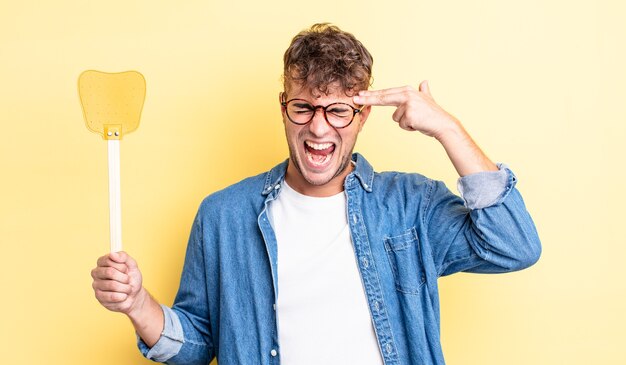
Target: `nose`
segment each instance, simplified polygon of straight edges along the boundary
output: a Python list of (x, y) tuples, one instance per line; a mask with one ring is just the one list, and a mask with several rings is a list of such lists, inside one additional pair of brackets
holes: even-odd
[(313, 118), (309, 124), (309, 128), (311, 132), (316, 136), (320, 137), (325, 135), (332, 127), (325, 118), (323, 107), (319, 106), (315, 110)]

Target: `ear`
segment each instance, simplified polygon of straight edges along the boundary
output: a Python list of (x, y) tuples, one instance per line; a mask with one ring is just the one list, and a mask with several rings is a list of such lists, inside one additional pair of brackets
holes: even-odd
[(359, 131), (361, 131), (365, 123), (368, 118), (371, 111), (371, 105), (366, 105), (368, 106), (364, 106), (361, 108), (361, 112), (359, 112)]
[(281, 108), (281, 118), (282, 122), (286, 127), (286, 107), (281, 104), (285, 101), (286, 94), (285, 96), (285, 92), (279, 92), (278, 96), (279, 100), (280, 110)]
[(284, 98), (284, 92), (279, 92), (279, 96), (278, 94), (279, 99), (279, 103), (281, 106), (281, 112), (285, 113), (285, 107), (281, 104), (285, 101)]

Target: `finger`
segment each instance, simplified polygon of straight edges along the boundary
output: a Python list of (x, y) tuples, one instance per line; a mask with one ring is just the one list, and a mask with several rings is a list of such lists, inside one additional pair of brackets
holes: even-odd
[(129, 255), (124, 251), (120, 251), (118, 252), (114, 252), (110, 253), (109, 257), (114, 261), (118, 263), (123, 263), (127, 265), (129, 269), (135, 269), (138, 267), (136, 261)]
[(118, 251), (120, 252), (112, 252), (108, 255), (111, 260), (117, 263), (126, 263), (128, 256), (128, 254), (127, 253), (123, 251)]
[(100, 267), (112, 267), (123, 273), (127, 273), (128, 272), (128, 268), (126, 264), (122, 263), (117, 263), (113, 261), (109, 258), (109, 255), (106, 255), (99, 258), (97, 262), (97, 266)]
[(419, 91), (424, 93), (428, 95), (428, 96), (432, 98), (431, 91), (430, 93), (429, 85), (427, 80), (425, 80), (421, 82), (419, 86)]
[(112, 267), (99, 267), (92, 270), (92, 277), (96, 280), (113, 280), (122, 283), (127, 284), (130, 282), (130, 278), (128, 274), (123, 273), (116, 269)]
[(109, 257), (114, 261), (120, 263), (125, 263), (129, 270), (132, 269), (136, 269), (138, 268), (137, 263), (132, 257), (125, 252), (124, 251), (120, 251), (118, 252), (114, 252), (110, 253)]
[(119, 303), (125, 301), (128, 297), (128, 295), (124, 293), (105, 291), (104, 291), (97, 289), (95, 292), (96, 299), (103, 304), (114, 303)]
[(401, 121), (404, 116), (405, 112), (405, 108), (401, 106), (399, 107), (398, 107), (394, 113), (393, 112), (392, 118), (394, 121), (400, 124)]
[(109, 266), (106, 264), (110, 261), (108, 253), (107, 255), (102, 256), (98, 258), (97, 262), (97, 266)]
[(132, 294), (132, 286), (128, 284), (119, 283), (119, 282), (111, 280), (94, 280), (91, 287), (95, 290), (98, 290), (106, 292), (115, 292), (128, 294)]
[(367, 96), (383, 94), (387, 94), (400, 93), (415, 90), (410, 86), (405, 86), (401, 87), (397, 87), (384, 89), (374, 90), (363, 90), (359, 91), (358, 95), (363, 96)]
[(137, 262), (131, 256), (126, 254), (126, 264), (130, 270), (134, 270), (138, 268)]
[(407, 93), (401, 92), (403, 93), (382, 93), (374, 95), (364, 96), (359, 95), (353, 97), (353, 102), (360, 105), (368, 105), (391, 106), (398, 106), (405, 102), (408, 98)]

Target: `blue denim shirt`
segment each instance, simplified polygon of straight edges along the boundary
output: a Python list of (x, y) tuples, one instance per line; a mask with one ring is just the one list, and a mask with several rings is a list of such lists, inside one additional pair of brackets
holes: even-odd
[[(440, 340), (440, 314), (437, 278), (461, 271), (480, 273), (504, 273), (527, 268), (539, 259), (541, 248), (536, 230), (520, 194), (515, 187), (516, 179), (510, 170), (501, 164), (499, 172), (485, 172), (464, 177), (458, 182), (465, 201), (449, 191), (443, 183), (420, 175), (394, 172), (376, 173), (362, 155), (354, 154), (356, 167), (344, 182), (348, 217), (353, 246), (379, 346), (386, 365), (406, 364), (411, 365), (444, 364)], [(287, 164), (283, 162), (268, 172), (242, 181), (207, 197), (200, 206), (191, 231), (179, 290), (172, 308), (162, 305), (165, 315), (165, 328), (159, 341), (150, 349), (139, 339), (140, 351), (150, 359), (171, 364), (207, 364), (216, 356), (220, 365), (241, 364), (280, 364), (280, 345), (274, 304), (278, 295), (277, 278), (277, 242), (267, 215), (268, 205), (280, 192)]]

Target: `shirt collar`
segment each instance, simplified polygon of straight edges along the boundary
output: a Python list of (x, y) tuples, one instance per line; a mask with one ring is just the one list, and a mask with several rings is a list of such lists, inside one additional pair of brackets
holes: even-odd
[[(368, 192), (372, 192), (373, 183), (374, 179), (374, 172), (373, 168), (369, 163), (360, 153), (355, 153), (351, 156), (356, 165), (354, 171), (350, 174), (356, 176), (364, 189)], [(350, 175), (347, 177), (350, 178)]]

